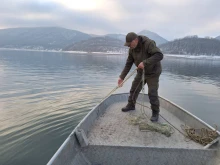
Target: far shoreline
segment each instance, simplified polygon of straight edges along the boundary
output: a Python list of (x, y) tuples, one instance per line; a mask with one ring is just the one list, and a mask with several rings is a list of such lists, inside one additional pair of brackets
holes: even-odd
[(80, 54), (99, 54), (114, 55), (124, 55), (127, 53), (117, 52), (93, 52), (77, 51), (70, 51), (54, 50), (43, 50), (29, 49), (25, 49), (9, 48), (0, 48), (0, 50), (4, 50), (15, 51), (24, 51), (39, 52), (49, 52), (64, 53), (68, 53), (72, 54), (70, 53), (77, 54), (75, 53)]
[[(50, 52), (61, 53), (78, 54), (86, 54), (103, 55), (103, 54), (106, 55), (127, 55), (127, 53), (117, 52), (93, 52), (77, 51), (70, 51), (54, 50), (43, 50), (29, 49), (25, 49), (9, 48), (0, 48), (0, 52), (1, 50), (16, 51), (23, 51), (40, 52)], [(209, 60), (219, 59), (220, 61), (220, 55), (198, 55), (176, 54), (164, 54), (165, 57), (176, 58), (194, 59), (211, 59)]]

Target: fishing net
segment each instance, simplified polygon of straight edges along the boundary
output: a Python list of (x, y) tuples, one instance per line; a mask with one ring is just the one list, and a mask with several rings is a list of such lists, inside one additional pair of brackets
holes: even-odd
[(158, 132), (163, 134), (168, 137), (170, 137), (173, 132), (172, 127), (171, 127), (167, 124), (159, 123), (143, 122), (142, 121), (139, 125), (139, 129), (142, 131), (149, 131), (147, 130)]
[(181, 125), (181, 127), (186, 133), (187, 134), (186, 137), (192, 140), (205, 146), (206, 145), (210, 143), (214, 140), (219, 136), (217, 132), (217, 127), (216, 125), (216, 130), (210, 130), (203, 128), (200, 129), (192, 128), (186, 125)]
[(132, 125), (137, 125), (139, 126), (139, 130), (144, 132), (147, 131), (152, 131), (157, 132), (163, 134), (168, 137), (172, 136), (171, 135), (174, 131), (172, 127), (170, 125), (162, 123), (155, 123), (148, 121), (146, 117), (142, 115), (138, 116), (131, 116), (126, 119), (130, 122), (128, 123)]

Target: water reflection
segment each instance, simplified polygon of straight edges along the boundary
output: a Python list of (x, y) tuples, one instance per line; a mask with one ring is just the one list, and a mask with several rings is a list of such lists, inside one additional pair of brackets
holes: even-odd
[(208, 82), (213, 81), (213, 83), (214, 83), (219, 86), (220, 84), (219, 82), (220, 78), (220, 60), (216, 60), (198, 59), (185, 59), (181, 58), (165, 57), (163, 61), (163, 70), (166, 72), (172, 73), (174, 76), (178, 76), (181, 79), (183, 79), (187, 81), (191, 81), (193, 79), (200, 81), (202, 81), (207, 80)]

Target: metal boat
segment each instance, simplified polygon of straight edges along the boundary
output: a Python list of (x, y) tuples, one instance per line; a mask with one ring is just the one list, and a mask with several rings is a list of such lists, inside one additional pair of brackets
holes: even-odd
[[(119, 94), (113, 94), (105, 99), (91, 110), (77, 126), (54, 155), (48, 163), (48, 165), (220, 165), (220, 152), (219, 137), (214, 139), (205, 146), (192, 140), (187, 140), (182, 131), (181, 125), (186, 125), (190, 127), (199, 129), (200, 128), (216, 131), (218, 137), (220, 133), (211, 126), (186, 110), (164, 98), (160, 97), (160, 116), (158, 123), (167, 123), (175, 130), (170, 137), (155, 131), (141, 131), (138, 126), (129, 124), (128, 117), (141, 115), (143, 106), (138, 104), (136, 106), (136, 110), (122, 113), (121, 108), (126, 105), (129, 94), (127, 93), (121, 93)], [(144, 100), (144, 111), (148, 117), (151, 114), (149, 99), (147, 94), (139, 94), (138, 101)]]

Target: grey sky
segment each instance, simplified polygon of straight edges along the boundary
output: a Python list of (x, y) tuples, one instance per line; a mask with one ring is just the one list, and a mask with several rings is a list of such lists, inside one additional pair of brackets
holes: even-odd
[(220, 35), (220, 11), (219, 13), (220, 4), (220, 0), (138, 0), (134, 1), (124, 0), (21, 0), (0, 0), (0, 28), (25, 27), (33, 27), (58, 26), (70, 29), (78, 30), (87, 33), (97, 34), (118, 33), (125, 34), (130, 31), (138, 32), (145, 29), (157, 33), (166, 39), (171, 40), (189, 35), (197, 35), (200, 37), (210, 36), (215, 37)]

